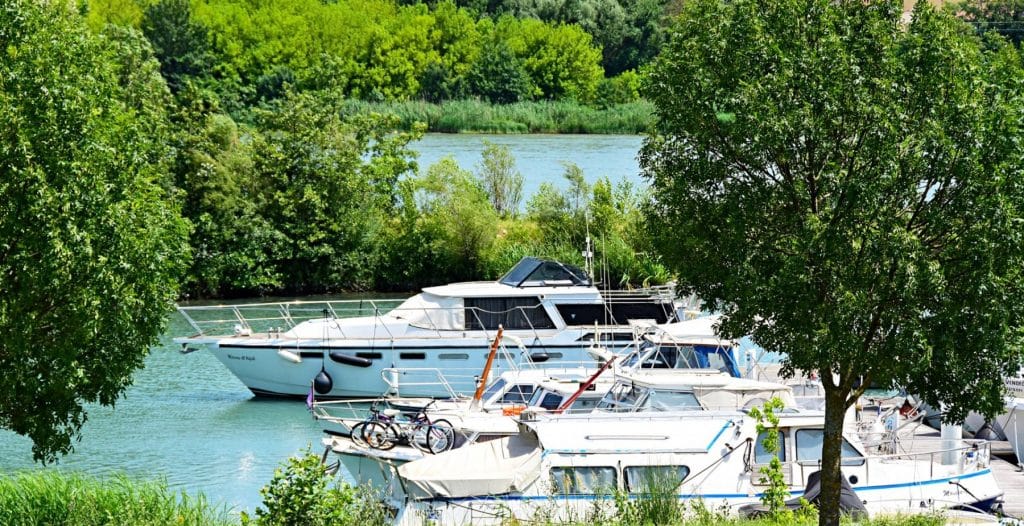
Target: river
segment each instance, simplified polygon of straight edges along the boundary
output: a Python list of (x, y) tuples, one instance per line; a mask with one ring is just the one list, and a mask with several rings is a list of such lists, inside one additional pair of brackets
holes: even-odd
[[(282, 461), (309, 446), (319, 455), (320, 426), (311, 418), (303, 402), (254, 399), (248, 390), (209, 353), (201, 351), (183, 356), (170, 339), (190, 332), (182, 317), (173, 314), (161, 344), (151, 350), (144, 369), (136, 373), (133, 384), (114, 408), (92, 407), (74, 452), (48, 468), (41, 468), (31, 460), (31, 441), (7, 431), (0, 431), (0, 472), (8, 473), (23, 469), (57, 469), (103, 476), (121, 472), (144, 479), (164, 479), (172, 489), (205, 494), (209, 500), (237, 511), (254, 509), (260, 502), (259, 489), (266, 484)], [(642, 138), (635, 136), (529, 135), (449, 135), (431, 134), (413, 146), (420, 154), (420, 166), (425, 167), (450, 154), (466, 169), (475, 170), (485, 139), (509, 147), (524, 178), (524, 197), (532, 194), (542, 181), (550, 181), (564, 189), (562, 161), (579, 164), (589, 182), (606, 175), (614, 182), (625, 179), (640, 183), (636, 157)]]
[(419, 154), (418, 161), (421, 172), (446, 156), (452, 156), (462, 168), (475, 173), (480, 162), (485, 141), (507, 147), (516, 161), (516, 168), (523, 176), (523, 205), (536, 191), (542, 182), (549, 182), (562, 189), (568, 188), (563, 175), (566, 162), (574, 163), (582, 169), (585, 178), (590, 184), (606, 176), (614, 185), (624, 180), (637, 185), (643, 185), (637, 155), (642, 143), (642, 137), (629, 135), (497, 135), (475, 134), (439, 134), (433, 133), (410, 145)]

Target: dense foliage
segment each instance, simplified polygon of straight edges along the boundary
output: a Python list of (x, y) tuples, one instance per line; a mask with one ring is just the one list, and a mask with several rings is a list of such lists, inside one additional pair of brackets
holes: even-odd
[(983, 2), (965, 0), (950, 4), (946, 6), (959, 17), (974, 26), (979, 33), (994, 32), (1006, 38), (1018, 46), (1024, 38), (1024, 4), (1019, 0), (991, 0)]
[(391, 0), (345, 0), (334, 2), (313, 0), (96, 0), (81, 5), (91, 26), (99, 30), (107, 23), (141, 29), (153, 46), (171, 90), (180, 91), (188, 82), (213, 92), (233, 117), (248, 120), (250, 108), (281, 98), (290, 87), (301, 91), (331, 89), (346, 97), (374, 102), (414, 100), (439, 101), (475, 98), (501, 104), (532, 100), (566, 100), (605, 106), (633, 101), (637, 98), (635, 70), (652, 58), (658, 49), (665, 6), (663, 0), (601, 0), (590, 3), (525, 3), (478, 10), (451, 1), (401, 4)]
[(647, 91), (657, 107), (657, 133), (647, 141), (641, 158), (658, 198), (650, 213), (665, 259), (709, 306), (724, 313), (723, 330), (730, 336), (750, 335), (763, 348), (783, 353), (785, 370), (819, 370), (826, 394), (821, 511), (822, 524), (838, 524), (839, 450), (845, 412), (870, 384), (903, 386), (935, 405), (945, 402), (949, 421), (960, 421), (971, 408), (991, 415), (1002, 409), (1003, 378), (1021, 363), (1024, 248), (1021, 205), (1024, 201), (1024, 90), (1021, 56), (1008, 42), (989, 40), (986, 45), (954, 17), (919, 1), (908, 24), (901, 23), (902, 3), (820, 0), (691, 0), (652, 71)]
[(166, 177), (172, 152), (167, 146), (172, 132), (166, 112), (170, 98), (145, 39), (135, 32), (113, 27), (98, 35), (88, 31), (77, 15), (30, 0), (14, 0), (0, 7), (0, 244), (0, 392), (0, 426), (32, 438), (34, 457), (48, 461), (69, 450), (87, 416), (84, 403), (114, 404), (162, 330), (166, 314), (175, 298), (189, 252), (186, 242), (187, 226), (173, 200), (172, 182)]

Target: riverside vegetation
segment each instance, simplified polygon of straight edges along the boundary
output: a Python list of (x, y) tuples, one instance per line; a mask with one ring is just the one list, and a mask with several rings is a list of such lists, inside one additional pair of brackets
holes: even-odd
[[(0, 523), (11, 526), (287, 526), (300, 524), (310, 526), (384, 526), (389, 520), (388, 511), (373, 491), (351, 486), (326, 473), (319, 457), (307, 451), (287, 460), (262, 490), (263, 505), (252, 514), (243, 511), (238, 517), (223, 507), (212, 506), (201, 496), (193, 497), (169, 490), (164, 483), (136, 481), (121, 477), (102, 479), (51, 472), (42, 472), (0, 477)], [(740, 519), (701, 501), (686, 504), (669, 495), (675, 489), (665, 485), (655, 485), (651, 491), (638, 498), (612, 492), (606, 501), (597, 501), (591, 513), (572, 523), (610, 526), (669, 525), (708, 526), (717, 525), (748, 526), (813, 525), (818, 521), (814, 512), (772, 518)], [(855, 523), (864, 526), (937, 526), (945, 523), (942, 515), (921, 515), (880, 517)], [(541, 516), (524, 521), (509, 518), (502, 521), (509, 526), (524, 523), (551, 524)]]

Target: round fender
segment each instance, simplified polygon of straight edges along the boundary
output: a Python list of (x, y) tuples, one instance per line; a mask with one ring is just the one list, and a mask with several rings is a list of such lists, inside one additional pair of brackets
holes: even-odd
[(531, 362), (537, 363), (541, 363), (545, 362), (550, 359), (550, 355), (545, 352), (541, 351), (542, 352), (537, 352), (529, 354), (529, 358)]
[(317, 374), (313, 381), (315, 392), (321, 395), (326, 395), (333, 389), (333, 380), (327, 372), (323, 370)]
[(360, 367), (368, 367), (372, 364), (372, 360), (348, 354), (343, 353), (339, 351), (330, 351), (329, 356), (331, 360), (338, 363)]

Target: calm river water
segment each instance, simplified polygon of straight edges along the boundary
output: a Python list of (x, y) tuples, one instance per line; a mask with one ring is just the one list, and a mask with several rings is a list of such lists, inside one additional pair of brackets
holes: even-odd
[[(190, 332), (181, 316), (173, 314), (163, 344), (153, 349), (144, 368), (135, 375), (135, 383), (115, 408), (92, 408), (76, 450), (53, 467), (41, 468), (31, 460), (30, 441), (6, 431), (0, 431), (0, 472), (8, 473), (22, 469), (56, 469), (102, 475), (121, 472), (147, 479), (165, 479), (171, 488), (203, 493), (212, 501), (237, 510), (253, 510), (260, 502), (259, 489), (271, 479), (274, 469), (287, 458), (309, 445), (319, 454), (320, 427), (311, 419), (303, 401), (254, 400), (248, 390), (208, 353), (201, 351), (182, 356), (170, 339)], [(614, 182), (626, 178), (639, 183), (636, 155), (642, 138), (634, 136), (525, 136), (429, 135), (415, 147), (421, 152), (420, 163), (424, 168), (449, 153), (465, 168), (472, 170), (479, 161), (484, 139), (509, 146), (525, 179), (524, 196), (528, 197), (542, 181), (550, 181), (564, 188), (561, 160), (581, 165), (589, 182), (606, 175)]]

